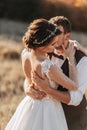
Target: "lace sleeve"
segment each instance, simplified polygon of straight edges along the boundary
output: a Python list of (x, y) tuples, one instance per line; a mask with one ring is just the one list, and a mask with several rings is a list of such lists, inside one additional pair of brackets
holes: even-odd
[(43, 62), (42, 63), (42, 70), (41, 68), (42, 73), (43, 75), (43, 73), (47, 75), (48, 77), (49, 68), (50, 70), (51, 65), (53, 65), (53, 62), (47, 59)]
[(57, 89), (57, 85), (58, 86), (53, 80), (52, 81), (49, 75), (49, 70), (52, 65), (54, 65), (53, 62), (47, 59), (42, 63), (42, 70), (41, 68), (42, 74), (44, 73), (48, 78), (50, 85), (51, 88)]

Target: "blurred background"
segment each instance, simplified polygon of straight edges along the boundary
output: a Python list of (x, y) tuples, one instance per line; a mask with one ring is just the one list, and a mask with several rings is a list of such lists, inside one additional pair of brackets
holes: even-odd
[(39, 18), (45, 18), (49, 20), (50, 18), (58, 15), (62, 15), (67, 17), (72, 23), (72, 34), (71, 39), (74, 39), (78, 41), (86, 48), (87, 48), (87, 0), (66, 0), (68, 1), (62, 0), (0, 0), (0, 130), (4, 130), (5, 127), (10, 118), (14, 112), (18, 104), (23, 98), (25, 95), (23, 89), (24, 75), (22, 70), (21, 61), (21, 52), (23, 48), (22, 40), (22, 36), (23, 36), (27, 28), (29, 23), (33, 20)]

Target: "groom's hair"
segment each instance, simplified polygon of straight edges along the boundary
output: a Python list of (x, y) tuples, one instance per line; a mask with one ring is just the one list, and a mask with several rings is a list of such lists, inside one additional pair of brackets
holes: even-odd
[(71, 32), (71, 23), (68, 18), (67, 18), (63, 16), (54, 16), (56, 17), (52, 17), (49, 21), (50, 22), (57, 25), (57, 26), (61, 26), (60, 25), (64, 28), (64, 34)]

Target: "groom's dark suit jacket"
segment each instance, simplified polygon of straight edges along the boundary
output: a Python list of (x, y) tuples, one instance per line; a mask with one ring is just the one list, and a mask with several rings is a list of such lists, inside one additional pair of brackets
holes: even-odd
[[(80, 105), (76, 106), (72, 106), (71, 104), (71, 106), (64, 104), (62, 104), (63, 106), (66, 118), (69, 129), (70, 130), (87, 130), (87, 102), (85, 97), (84, 95), (82, 102), (81, 101)], [(66, 59), (64, 63), (62, 66), (63, 71), (68, 77), (69, 75), (68, 61)], [(76, 51), (75, 56), (77, 64), (78, 64), (78, 63), (83, 56), (86, 56), (80, 51)], [(61, 86), (60, 87), (59, 85), (58, 90), (63, 91), (69, 91), (66, 89)]]

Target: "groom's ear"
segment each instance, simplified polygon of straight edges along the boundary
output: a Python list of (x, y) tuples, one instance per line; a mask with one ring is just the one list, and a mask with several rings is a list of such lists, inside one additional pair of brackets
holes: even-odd
[(71, 33), (66, 33), (65, 36), (65, 40), (69, 40), (71, 36)]

